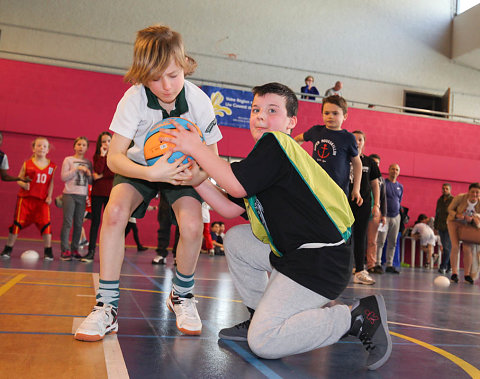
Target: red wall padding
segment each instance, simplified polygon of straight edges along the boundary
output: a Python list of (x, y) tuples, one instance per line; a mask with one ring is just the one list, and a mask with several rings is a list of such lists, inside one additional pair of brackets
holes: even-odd
[[(53, 148), (49, 157), (60, 166), (64, 157), (73, 153), (72, 144), (75, 137), (83, 135), (90, 139), (91, 143), (87, 157), (92, 158), (96, 138), (100, 132), (107, 130), (119, 99), (128, 87), (122, 80), (122, 76), (0, 59), (0, 130), (4, 131), (4, 143), (0, 149), (8, 154), (11, 175), (19, 172), (22, 162), (31, 155), (30, 143), (36, 135), (48, 136)], [(419, 213), (434, 215), (436, 200), (440, 194), (441, 184), (446, 181), (452, 182), (454, 194), (466, 191), (469, 183), (480, 180), (479, 170), (480, 156), (480, 130), (478, 126), (462, 123), (401, 114), (394, 114), (371, 110), (351, 108), (344, 128), (350, 131), (361, 129), (367, 134), (366, 153), (378, 153), (382, 158), (381, 171), (386, 174), (389, 163), (396, 162), (401, 166), (400, 182), (405, 186), (404, 205), (410, 208), (411, 219), (415, 219)], [(220, 126), (224, 137), (218, 144), (221, 156), (244, 157), (254, 145), (248, 130)], [(0, 193), (4, 212), (0, 220), (0, 235), (5, 236), (13, 215), (18, 186), (14, 183), (0, 182)], [(322, 123), (320, 103), (301, 101), (299, 107), (298, 124), (292, 135), (306, 131), (312, 125)], [(149, 212), (144, 219), (138, 221), (142, 242), (148, 245), (156, 245), (156, 212)], [(53, 238), (58, 240), (61, 226), (61, 212), (52, 205)], [(38, 233), (33, 226), (21, 233), (20, 237), (38, 237)], [(57, 171), (54, 194), (58, 195), (64, 188)], [(243, 220), (236, 219), (226, 220), (227, 228)], [(311, 143), (304, 143), (304, 147), (311, 153)], [(221, 218), (212, 211), (212, 221)], [(129, 236), (128, 243), (132, 242)]]

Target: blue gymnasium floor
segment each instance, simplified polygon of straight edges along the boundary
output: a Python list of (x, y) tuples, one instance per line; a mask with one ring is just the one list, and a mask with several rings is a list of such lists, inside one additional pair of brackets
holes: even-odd
[[(167, 266), (155, 266), (150, 263), (155, 251), (151, 249), (141, 254), (128, 247), (121, 277), (121, 296), (119, 312), (119, 333), (115, 336), (108, 336), (108, 341), (118, 338), (121, 354), (113, 360), (105, 358), (107, 375), (97, 371), (95, 377), (122, 377), (107, 367), (123, 359), (130, 378), (364, 378), (480, 378), (480, 281), (473, 286), (463, 282), (443, 290), (434, 287), (433, 280), (437, 275), (437, 270), (403, 269), (401, 275), (376, 275), (376, 286), (349, 285), (345, 293), (346, 297), (361, 297), (377, 292), (382, 293), (386, 301), (393, 344), (393, 351), (389, 361), (377, 371), (369, 371), (364, 368), (365, 354), (362, 345), (354, 340), (343, 341), (328, 347), (278, 360), (264, 360), (253, 356), (246, 343), (219, 340), (216, 335), (220, 329), (244, 320), (248, 316), (231, 282), (224, 257), (201, 255), (196, 272), (196, 291), (198, 310), (203, 322), (203, 335), (194, 337), (184, 336), (176, 329), (174, 318), (164, 304), (169, 291), (173, 265), (170, 255)], [(5, 318), (22, 318), (29, 312), (15, 310), (11, 305), (6, 310), (1, 300), (17, 287), (28, 286), (33, 290), (55, 286), (67, 286), (65, 278), (56, 282), (55, 275), (69, 273), (74, 288), (78, 276), (87, 277), (86, 283), (93, 283), (91, 273), (99, 273), (98, 259), (92, 264), (58, 261), (58, 245), (54, 245), (55, 261), (26, 263), (19, 258), (21, 252), (29, 248), (43, 252), (40, 242), (19, 240), (9, 261), (0, 260), (0, 338), (25, 333), (12, 328)], [(77, 309), (74, 314), (59, 314), (44, 312), (41, 316), (73, 319), (86, 316), (94, 302), (94, 285), (87, 284), (80, 288), (72, 309)], [(83, 343), (74, 340), (70, 329), (61, 333), (48, 329), (40, 333), (45, 337), (61, 334), (65, 336), (66, 348), (82, 349), (82, 354), (98, 354), (97, 343)], [(56, 377), (76, 377), (75, 368), (57, 373)], [(10, 279), (24, 273), (25, 278), (8, 288)], [(36, 335), (35, 328), (25, 335), (34, 343)], [(27, 299), (17, 298), (18, 303), (29, 301), (46, 301), (39, 298)], [(34, 274), (42, 275), (44, 280), (27, 279)], [(31, 377), (39, 377), (33, 365)], [(0, 377), (14, 377), (3, 373), (0, 364)], [(104, 350), (107, 357), (107, 346)]]

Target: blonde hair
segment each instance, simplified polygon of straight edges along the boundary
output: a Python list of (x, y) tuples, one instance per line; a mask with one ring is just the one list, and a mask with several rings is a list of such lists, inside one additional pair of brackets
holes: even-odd
[(129, 83), (147, 85), (147, 83), (165, 71), (170, 62), (171, 58), (175, 59), (176, 64), (182, 68), (185, 76), (192, 74), (195, 70), (197, 64), (193, 58), (189, 57), (185, 54), (184, 47), (181, 35), (171, 29), (167, 26), (159, 25), (154, 25), (141, 30), (137, 32), (137, 37), (134, 46), (133, 62), (130, 68), (124, 77), (124, 81)]
[(48, 139), (45, 137), (39, 136), (35, 138), (32, 143), (32, 148), (34, 148), (37, 141), (38, 140), (46, 140), (48, 144), (48, 148), (50, 149), (50, 143)]

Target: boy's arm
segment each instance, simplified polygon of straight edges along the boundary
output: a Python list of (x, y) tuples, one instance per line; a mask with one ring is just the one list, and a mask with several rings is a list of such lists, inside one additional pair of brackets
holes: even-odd
[(294, 140), (300, 145), (301, 145), (305, 142), (304, 138), (304, 134), (302, 133), (294, 137)]
[(114, 134), (112, 138), (107, 157), (107, 164), (111, 171), (127, 177), (136, 178), (154, 182), (167, 182), (178, 186), (182, 180), (187, 180), (192, 176), (189, 172), (184, 170), (190, 166), (190, 163), (186, 164), (180, 163), (185, 157), (181, 157), (171, 164), (167, 162), (173, 151), (169, 151), (157, 160), (155, 164), (151, 166), (142, 166), (130, 160), (126, 154), (132, 140), (118, 134)]
[(222, 216), (228, 218), (233, 218), (239, 216), (245, 212), (245, 209), (236, 204), (230, 200), (228, 198), (219, 188), (212, 184), (209, 180), (205, 180), (199, 185), (194, 187), (195, 189), (206, 203), (211, 206), (214, 210)]
[(353, 169), (353, 177), (354, 177), (352, 193), (351, 192), (351, 197), (352, 201), (356, 201), (357, 206), (361, 206), (363, 202), (363, 200), (360, 194), (360, 187), (362, 175), (362, 163), (359, 155), (358, 155), (350, 159), (352, 163)]
[(170, 140), (176, 145), (173, 151), (182, 151), (184, 154), (192, 156), (202, 169), (233, 197), (239, 198), (247, 195), (245, 190), (233, 173), (230, 164), (217, 155), (199, 139), (196, 131), (183, 129), (185, 128), (174, 121), (172, 123), (176, 126), (176, 130), (170, 129), (164, 133), (172, 135), (172, 138), (165, 138), (165, 140)]
[(373, 217), (380, 217), (380, 192), (378, 179), (375, 179), (370, 182), (371, 183), (373, 198), (374, 202), (372, 211), (373, 215)]

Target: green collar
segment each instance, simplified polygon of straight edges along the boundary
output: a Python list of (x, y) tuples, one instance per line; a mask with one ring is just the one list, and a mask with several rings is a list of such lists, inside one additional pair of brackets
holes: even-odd
[(175, 107), (170, 114), (161, 106), (156, 96), (149, 88), (145, 86), (145, 90), (147, 98), (147, 106), (152, 109), (158, 110), (162, 110), (163, 118), (174, 117), (178, 117), (185, 113), (189, 110), (187, 102), (185, 96), (185, 87), (183, 87), (181, 91), (177, 97), (175, 101)]

